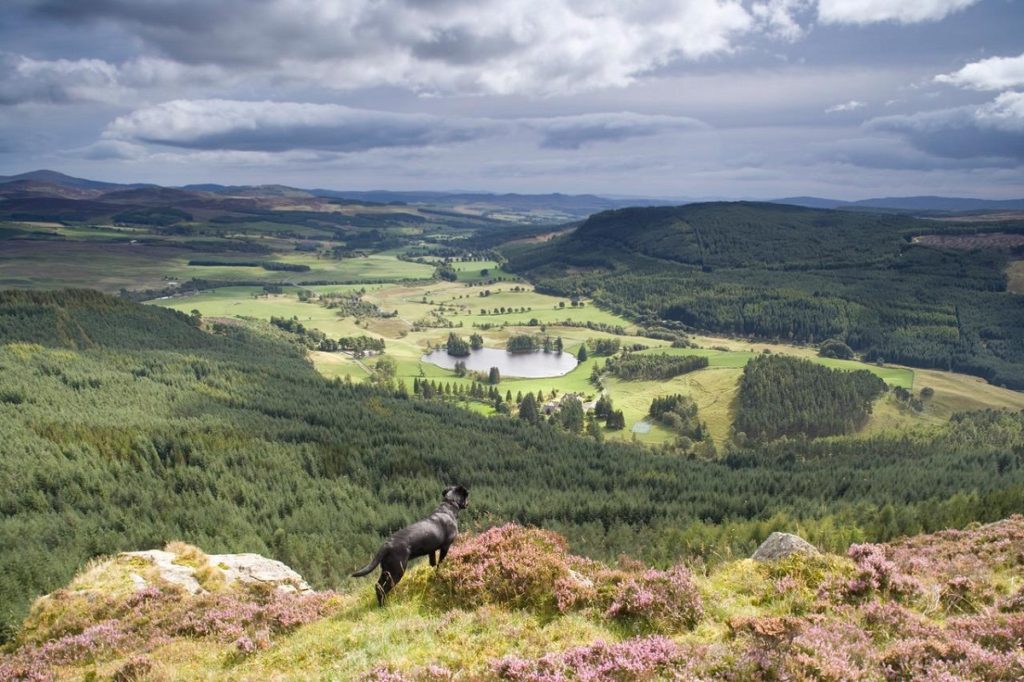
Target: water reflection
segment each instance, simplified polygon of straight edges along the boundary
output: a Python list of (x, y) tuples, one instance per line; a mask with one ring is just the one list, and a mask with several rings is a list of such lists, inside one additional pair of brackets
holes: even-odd
[(467, 357), (450, 356), (444, 348), (422, 356), (422, 360), (447, 369), (454, 369), (456, 361), (464, 361), (468, 370), (473, 371), (488, 372), (491, 367), (497, 367), (503, 377), (539, 378), (565, 375), (578, 365), (577, 360), (571, 353), (565, 352), (560, 353), (539, 351), (524, 353), (510, 353), (502, 349), (486, 348), (472, 351)]

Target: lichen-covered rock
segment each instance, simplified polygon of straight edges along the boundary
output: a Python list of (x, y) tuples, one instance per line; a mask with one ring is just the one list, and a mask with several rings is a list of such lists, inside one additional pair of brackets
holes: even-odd
[(285, 592), (308, 593), (314, 591), (300, 575), (284, 563), (253, 553), (209, 555), (209, 565), (224, 571), (227, 582), (257, 583), (273, 586)]
[(773, 532), (755, 551), (751, 558), (757, 561), (770, 561), (780, 559), (798, 553), (817, 555), (819, 551), (812, 545), (798, 536), (790, 533)]
[(129, 577), (135, 589), (139, 590), (150, 586), (155, 579), (176, 585), (191, 594), (199, 594), (237, 583), (267, 585), (284, 592), (305, 594), (313, 591), (309, 584), (295, 571), (283, 563), (254, 553), (206, 555), (197, 549), (183, 543), (171, 543), (163, 550), (154, 550), (123, 552), (110, 561), (110, 570), (120, 567), (130, 568)]
[[(191, 594), (197, 594), (204, 590), (195, 577), (195, 569), (191, 566), (174, 563), (178, 556), (173, 553), (162, 550), (147, 550), (145, 551), (123, 552), (118, 556), (137, 559), (150, 564), (157, 570), (157, 574), (162, 580), (180, 587)], [(128, 575), (137, 589), (143, 589), (149, 586), (149, 582), (144, 576), (137, 572), (133, 572)]]

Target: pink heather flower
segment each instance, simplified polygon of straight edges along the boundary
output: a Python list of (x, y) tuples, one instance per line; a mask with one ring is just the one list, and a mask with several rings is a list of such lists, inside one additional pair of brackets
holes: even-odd
[(703, 608), (699, 594), (688, 570), (681, 566), (677, 566), (667, 571), (648, 570), (638, 576), (628, 577), (616, 586), (611, 603), (605, 612), (606, 617), (630, 622), (641, 627), (669, 630), (681, 630), (693, 628), (703, 616)]
[(492, 663), (492, 672), (501, 679), (516, 682), (562, 682), (569, 679), (584, 682), (603, 682), (607, 680), (625, 681), (657, 679), (660, 673), (666, 676), (675, 665), (682, 663), (683, 649), (664, 636), (630, 639), (614, 645), (599, 641), (591, 645), (571, 649), (564, 652), (548, 654), (538, 659), (523, 659), (509, 656)]
[(249, 655), (254, 653), (257, 651), (257, 647), (254, 641), (246, 635), (243, 635), (235, 641), (235, 646), (238, 652), (243, 655)]

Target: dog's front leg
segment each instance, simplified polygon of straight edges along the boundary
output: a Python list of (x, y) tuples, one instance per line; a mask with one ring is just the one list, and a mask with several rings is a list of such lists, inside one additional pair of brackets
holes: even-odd
[(436, 550), (431, 550), (429, 553), (429, 565), (434, 568), (438, 562), (436, 554)]
[(445, 558), (448, 552), (449, 546), (445, 545), (440, 548), (440, 552), (439, 557), (437, 563), (440, 564)]

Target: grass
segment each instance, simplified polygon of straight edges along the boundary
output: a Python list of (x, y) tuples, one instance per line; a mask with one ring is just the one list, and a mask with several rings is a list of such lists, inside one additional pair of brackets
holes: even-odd
[(1007, 287), (1008, 291), (1018, 294), (1024, 294), (1024, 260), (1015, 260), (1007, 267)]
[[(539, 334), (540, 327), (513, 324), (531, 316), (551, 320), (570, 318), (578, 323), (600, 322), (632, 329), (630, 322), (584, 301), (584, 307), (558, 306), (564, 300), (538, 293), (524, 283), (502, 282), (491, 285), (431, 281), (418, 284), (410, 283), (329, 285), (302, 287), (320, 293), (366, 290), (364, 299), (397, 316), (390, 318), (340, 318), (334, 312), (315, 303), (303, 303), (296, 298), (300, 287), (286, 287), (283, 294), (266, 294), (261, 287), (225, 287), (195, 295), (154, 302), (186, 313), (198, 308), (204, 317), (298, 318), (305, 326), (321, 330), (332, 337), (369, 335), (385, 339), (387, 355), (396, 360), (398, 378), (410, 387), (416, 377), (467, 387), (473, 379), (456, 377), (453, 372), (420, 360), (430, 346), (442, 346), (450, 330), (442, 327), (414, 331), (414, 324), (438, 311), (456, 326), (455, 332), (465, 337), (475, 331), (481, 334), (487, 347), (502, 348), (510, 335), (518, 333)], [(647, 433), (632, 433), (632, 426), (645, 419), (652, 399), (662, 394), (681, 393), (694, 398), (714, 440), (720, 445), (730, 437), (738, 382), (745, 364), (757, 354), (765, 351), (796, 356), (839, 370), (869, 370), (891, 385), (918, 391), (928, 385), (936, 392), (919, 414), (889, 396), (879, 400), (862, 434), (944, 422), (954, 411), (992, 407), (1024, 409), (1024, 394), (992, 386), (979, 379), (957, 374), (818, 357), (815, 348), (705, 336), (692, 338), (702, 348), (670, 348), (666, 342), (633, 336), (620, 336), (623, 344), (641, 343), (652, 347), (642, 352), (708, 357), (709, 368), (664, 382), (623, 381), (607, 376), (603, 386), (627, 419), (624, 431), (605, 431), (606, 437), (656, 445), (674, 440), (675, 434), (655, 423)], [(605, 360), (593, 356), (563, 377), (528, 379), (504, 377), (499, 387), (500, 392), (558, 394), (572, 392), (594, 399), (598, 391), (589, 381), (593, 366)], [(348, 354), (315, 352), (311, 357), (323, 375), (361, 381), (367, 378), (376, 359), (355, 360)], [(575, 354), (587, 339), (612, 335), (580, 327), (568, 327), (551, 323), (545, 333), (562, 337), (567, 352)], [(527, 314), (479, 315), (479, 307), (532, 308)], [(466, 407), (485, 414), (493, 414), (492, 407), (478, 403), (463, 403)], [(499, 325), (504, 321), (508, 326), (482, 330), (473, 324)], [(458, 266), (483, 266), (479, 261)], [(479, 296), (489, 288), (490, 296)]]
[[(398, 260), (394, 251), (377, 253), (366, 257), (339, 260), (319, 259), (314, 255), (292, 252), (277, 254), (231, 254), (191, 250), (171, 239), (159, 244), (130, 243), (133, 234), (104, 228), (82, 228), (58, 228), (74, 239), (54, 240), (6, 239), (0, 252), (0, 287), (37, 288), (80, 287), (115, 293), (121, 289), (162, 289), (171, 281), (186, 281), (194, 278), (224, 281), (254, 281), (270, 283), (328, 281), (353, 283), (431, 278), (434, 269), (430, 266)], [(312, 269), (306, 272), (269, 271), (259, 267), (213, 266), (189, 266), (188, 261), (197, 259), (271, 261), (307, 265)], [(34, 228), (50, 232), (55, 228)]]

